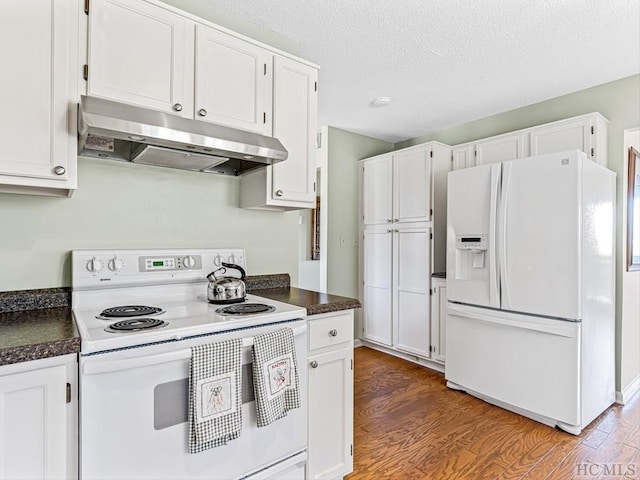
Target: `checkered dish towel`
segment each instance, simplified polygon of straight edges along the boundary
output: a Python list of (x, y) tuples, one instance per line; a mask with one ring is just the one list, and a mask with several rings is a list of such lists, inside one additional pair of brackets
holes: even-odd
[(188, 449), (189, 453), (196, 453), (212, 448), (224, 445), (229, 441), (239, 437), (242, 427), (241, 411), (242, 407), (241, 384), (242, 354), (242, 339), (233, 339), (191, 348), (192, 356), (190, 368), (189, 403), (189, 432)]
[(289, 410), (300, 407), (299, 379), (297, 366), (293, 331), (289, 327), (273, 332), (254, 336), (253, 358), (254, 391), (256, 400), (257, 420), (257, 427), (263, 427), (285, 416)]

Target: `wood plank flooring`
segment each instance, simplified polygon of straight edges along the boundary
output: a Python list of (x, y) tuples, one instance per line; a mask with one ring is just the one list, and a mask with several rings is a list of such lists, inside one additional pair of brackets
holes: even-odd
[(346, 478), (352, 480), (389, 478), (402, 480), (423, 479), (466, 479), (473, 480), (496, 479), (559, 480), (571, 479), (582, 480), (640, 479), (640, 394), (636, 395), (628, 405), (613, 405), (577, 436), (551, 428), (482, 401), (464, 393), (451, 390), (445, 386), (444, 375), (429, 369), (365, 347), (355, 348), (354, 389), (354, 472)]

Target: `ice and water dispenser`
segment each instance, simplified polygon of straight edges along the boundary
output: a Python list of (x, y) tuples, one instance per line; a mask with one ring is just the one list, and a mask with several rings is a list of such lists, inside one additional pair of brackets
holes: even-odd
[(473, 234), (471, 235), (456, 235), (456, 256), (455, 260), (456, 272), (455, 279), (482, 280), (486, 275), (486, 258), (488, 247), (487, 234)]

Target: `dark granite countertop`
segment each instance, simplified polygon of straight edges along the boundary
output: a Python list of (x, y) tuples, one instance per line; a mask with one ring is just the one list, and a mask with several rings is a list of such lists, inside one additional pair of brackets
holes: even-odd
[(73, 321), (70, 307), (61, 307), (0, 313), (0, 365), (4, 365), (68, 354), (78, 353), (80, 349), (80, 337)]
[[(80, 349), (80, 337), (74, 323), (71, 311), (70, 288), (54, 288), (48, 289), (0, 292), (0, 366), (72, 353), (78, 353)], [(309, 316), (352, 309), (361, 307), (360, 302), (356, 299), (327, 294), (291, 287), (289, 274), (255, 275), (247, 278), (247, 292), (257, 295), (306, 308)]]
[(281, 287), (279, 288), (272, 288), (252, 290), (251, 293), (260, 296), (274, 300), (295, 305), (306, 308), (308, 316), (326, 313), (336, 312), (344, 310), (348, 310), (361, 307), (360, 301), (356, 299), (323, 293), (291, 287)]

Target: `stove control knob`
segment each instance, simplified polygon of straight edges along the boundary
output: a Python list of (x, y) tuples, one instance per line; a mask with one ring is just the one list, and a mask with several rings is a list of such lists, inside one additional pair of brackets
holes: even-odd
[(187, 256), (183, 258), (183, 262), (182, 262), (184, 266), (185, 267), (189, 269), (194, 268), (196, 264), (196, 262), (193, 256)]
[(113, 257), (110, 261), (109, 259), (108, 266), (109, 270), (116, 272), (120, 271), (124, 266), (124, 264), (123, 260), (116, 257)]
[(89, 272), (96, 273), (100, 271), (103, 267), (103, 265), (102, 261), (94, 257), (92, 259), (87, 262), (86, 267)]

